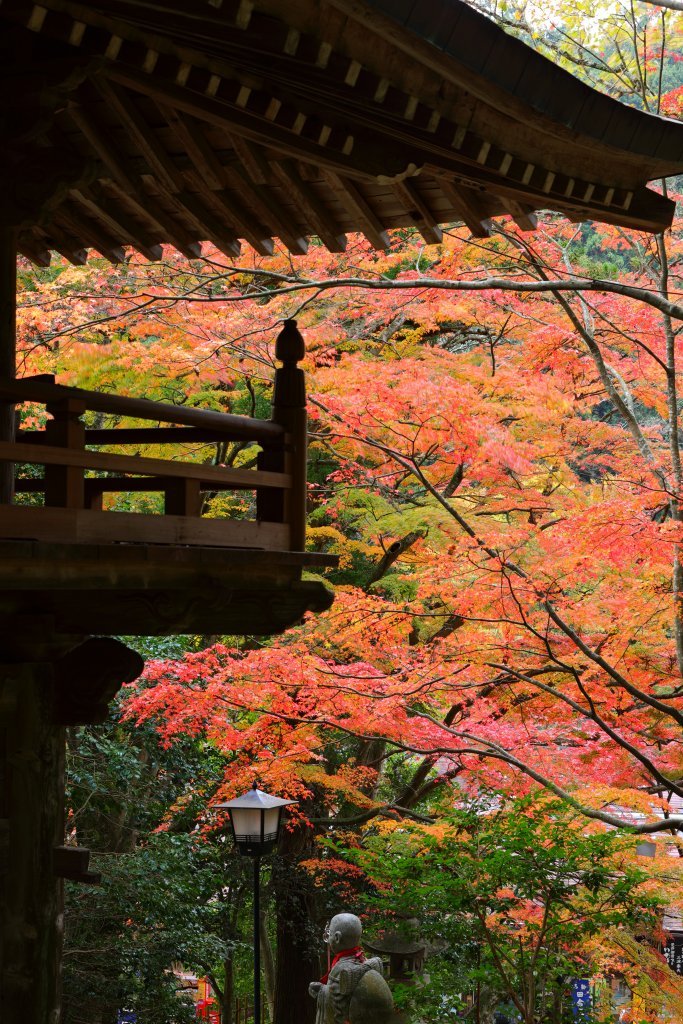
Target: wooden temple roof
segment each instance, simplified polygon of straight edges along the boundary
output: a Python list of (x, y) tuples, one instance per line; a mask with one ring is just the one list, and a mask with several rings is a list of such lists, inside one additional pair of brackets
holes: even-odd
[(305, 253), (310, 235), (318, 236), (331, 251), (343, 251), (347, 232), (362, 231), (376, 248), (386, 248), (388, 229), (415, 226), (429, 243), (440, 240), (440, 225), (460, 221), (477, 237), (490, 234), (492, 217), (510, 213), (522, 229), (533, 229), (536, 209), (553, 209), (576, 221), (591, 219), (653, 232), (666, 228), (673, 217), (674, 203), (646, 186), (648, 181), (683, 171), (683, 125), (629, 108), (579, 82), (459, 0), (88, 0), (2, 0), (0, 7), (0, 90), (5, 155), (0, 173), (2, 217), (19, 229), (19, 251), (37, 263), (49, 262), (49, 250), (57, 250), (74, 263), (84, 262), (91, 247), (116, 263), (128, 245), (154, 260), (168, 242), (190, 257), (200, 255), (200, 241), (210, 241), (232, 258), (245, 241), (261, 254), (271, 253), (276, 236), (295, 254)]

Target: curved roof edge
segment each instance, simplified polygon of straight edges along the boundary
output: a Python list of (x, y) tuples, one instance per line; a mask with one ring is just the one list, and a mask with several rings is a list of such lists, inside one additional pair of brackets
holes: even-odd
[[(631, 107), (576, 79), (573, 75), (504, 30), (489, 18), (461, 0), (361, 0), (365, 8), (381, 14), (454, 60), (464, 68), (481, 76), (516, 99), (526, 104), (540, 115), (607, 145), (661, 161), (679, 163), (683, 160), (683, 123)], [(353, 14), (358, 18), (360, 4), (353, 2)], [(545, 85), (542, 92), (538, 90), (539, 80)]]

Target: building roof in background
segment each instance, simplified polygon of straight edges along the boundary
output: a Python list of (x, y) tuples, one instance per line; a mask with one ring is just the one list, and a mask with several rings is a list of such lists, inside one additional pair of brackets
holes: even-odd
[(388, 229), (416, 226), (428, 243), (440, 240), (442, 224), (463, 221), (475, 237), (490, 234), (492, 217), (510, 213), (522, 229), (533, 229), (536, 209), (556, 210), (573, 220), (591, 219), (655, 232), (671, 224), (674, 203), (645, 186), (648, 181), (683, 171), (683, 125), (629, 108), (585, 86), (459, 0), (91, 0), (86, 4), (65, 0), (2, 0), (0, 7), (1, 104), (6, 133), (1, 199), (5, 220), (17, 225), (20, 251), (40, 264), (52, 248), (80, 264), (91, 247), (117, 262), (131, 245), (149, 259), (159, 258), (161, 244), (170, 243), (189, 256), (199, 255), (201, 241), (210, 241), (232, 258), (244, 241), (266, 255), (277, 236), (293, 254), (305, 252), (311, 234), (333, 251), (344, 250), (347, 232), (362, 231), (376, 248), (386, 248)]

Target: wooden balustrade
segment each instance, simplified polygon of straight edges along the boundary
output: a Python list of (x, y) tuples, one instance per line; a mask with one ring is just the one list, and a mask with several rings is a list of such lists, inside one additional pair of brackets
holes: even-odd
[[(43, 430), (18, 430), (15, 441), (0, 441), (0, 463), (45, 466), (43, 477), (15, 476), (16, 495), (43, 495), (43, 504), (22, 504), (20, 500), (0, 505), (0, 537), (91, 543), (115, 542), (263, 548), (271, 550), (303, 551), (305, 542), (306, 487), (306, 421), (304, 376), (297, 364), (304, 356), (303, 341), (294, 321), (288, 321), (277, 339), (276, 355), (283, 365), (276, 370), (272, 420), (268, 421), (62, 386), (46, 375), (22, 380), (0, 379), (0, 403), (36, 403), (44, 406), (50, 418)], [(225, 466), (179, 458), (159, 458), (102, 449), (147, 445), (157, 446), (217, 443), (228, 441), (255, 447), (254, 468)], [(227, 491), (252, 492), (255, 496), (254, 517), (235, 519), (202, 517), (203, 496)], [(103, 510), (104, 495), (115, 492), (161, 492), (164, 499), (164, 515)], [(156, 427), (124, 426), (90, 428), (82, 419), (89, 412), (157, 423)]]

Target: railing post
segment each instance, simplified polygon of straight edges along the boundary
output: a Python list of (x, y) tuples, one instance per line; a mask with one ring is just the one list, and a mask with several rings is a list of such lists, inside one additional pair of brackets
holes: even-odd
[(187, 517), (198, 517), (201, 512), (201, 501), (200, 482), (196, 480), (182, 479), (168, 479), (164, 487), (164, 510), (166, 515), (175, 515)]
[[(47, 412), (54, 417), (46, 425), (46, 439), (49, 445), (62, 448), (83, 451), (85, 447), (85, 428), (80, 418), (86, 410), (86, 403), (80, 399), (64, 399), (46, 404)], [(58, 466), (45, 466), (45, 506), (75, 509), (84, 509), (84, 470), (80, 467)]]
[(283, 469), (292, 476), (292, 488), (285, 492), (283, 521), (289, 525), (290, 551), (301, 551), (305, 550), (307, 499), (307, 421), (305, 379), (304, 372), (297, 365), (305, 357), (305, 344), (295, 320), (287, 320), (277, 338), (275, 352), (276, 358), (284, 364), (276, 370), (273, 399), (272, 420), (282, 426), (287, 434)]

